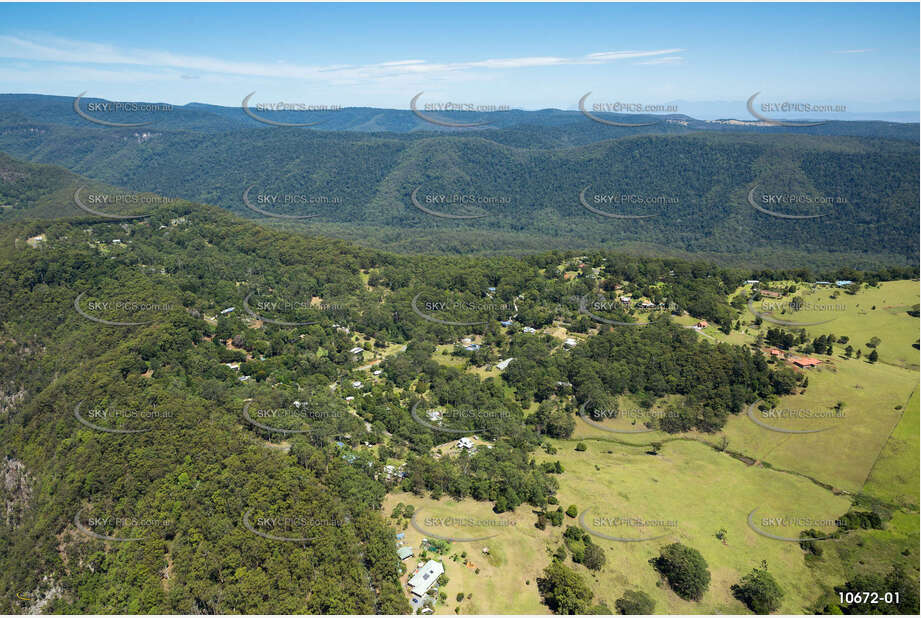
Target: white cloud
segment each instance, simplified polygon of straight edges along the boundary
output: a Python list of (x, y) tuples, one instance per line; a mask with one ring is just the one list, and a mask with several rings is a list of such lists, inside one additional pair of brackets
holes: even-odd
[[(0, 35), (0, 58), (14, 59), (72, 65), (106, 65), (110, 71), (121, 65), (152, 69), (180, 71), (185, 74), (220, 74), (251, 77), (314, 80), (321, 82), (352, 82), (356, 80), (388, 80), (401, 77), (422, 76), (433, 79), (471, 70), (507, 70), (538, 67), (602, 64), (637, 58), (652, 58), (683, 51), (679, 48), (641, 51), (611, 51), (594, 53), (576, 57), (559, 57), (549, 56), (505, 58), (438, 63), (417, 59), (400, 60), (362, 65), (315, 66), (281, 62), (234, 61), (205, 56), (185, 55), (159, 50), (123, 49), (105, 44), (43, 36), (39, 38)], [(675, 62), (663, 57), (661, 62)]]

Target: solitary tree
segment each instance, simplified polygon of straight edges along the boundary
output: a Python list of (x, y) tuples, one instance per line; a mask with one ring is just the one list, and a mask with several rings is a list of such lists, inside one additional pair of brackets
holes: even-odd
[(648, 615), (652, 614), (656, 603), (645, 593), (641, 591), (625, 591), (623, 596), (615, 602), (615, 606), (619, 614), (626, 615)]
[(742, 578), (738, 583), (730, 587), (735, 598), (742, 602), (752, 611), (758, 614), (769, 614), (779, 608), (784, 595), (783, 591), (767, 569), (767, 563), (763, 560), (760, 568), (754, 568), (752, 572)]
[(707, 563), (699, 551), (678, 543), (673, 543), (663, 548), (659, 556), (650, 560), (651, 564), (667, 581), (677, 595), (687, 600), (700, 600), (708, 588), (710, 580), (710, 574)]

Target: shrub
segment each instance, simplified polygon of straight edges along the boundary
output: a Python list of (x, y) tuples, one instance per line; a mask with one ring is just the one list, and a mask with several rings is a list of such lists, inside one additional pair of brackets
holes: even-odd
[(544, 602), (552, 612), (559, 614), (570, 615), (587, 613), (593, 593), (580, 574), (557, 561), (553, 561), (543, 572), (543, 577), (537, 578), (537, 586)]
[(588, 543), (585, 547), (583, 560), (583, 564), (588, 568), (596, 571), (602, 569), (606, 561), (606, 557), (603, 548), (593, 543)]
[(626, 615), (648, 615), (652, 613), (656, 603), (645, 593), (641, 591), (626, 591), (622, 597), (615, 602), (615, 606), (619, 614)]
[(699, 551), (678, 543), (673, 543), (663, 548), (659, 556), (650, 560), (651, 564), (665, 579), (677, 595), (687, 600), (700, 600), (708, 588), (710, 580), (710, 574), (707, 563)]
[(777, 582), (768, 571), (766, 563), (763, 561), (760, 569), (756, 568), (742, 578), (738, 584), (734, 584), (731, 588), (734, 597), (743, 603), (752, 611), (758, 614), (768, 614), (779, 609), (784, 594)]

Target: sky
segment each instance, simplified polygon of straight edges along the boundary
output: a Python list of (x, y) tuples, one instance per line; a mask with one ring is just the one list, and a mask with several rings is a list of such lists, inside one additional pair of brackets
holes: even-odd
[(192, 102), (239, 106), (244, 96), (255, 91), (252, 101), (407, 109), (414, 94), (425, 92), (419, 103), (455, 102), (529, 109), (575, 109), (581, 96), (591, 91), (591, 101), (654, 105), (677, 101), (695, 102), (744, 101), (757, 91), (762, 102), (788, 101), (847, 106), (849, 110), (901, 111), (919, 109), (919, 3), (818, 3), (800, 4), (656, 3), (334, 4), (203, 3), (197, 4), (44, 4), (0, 3), (0, 92), (100, 97), (114, 101), (151, 101), (181, 105)]

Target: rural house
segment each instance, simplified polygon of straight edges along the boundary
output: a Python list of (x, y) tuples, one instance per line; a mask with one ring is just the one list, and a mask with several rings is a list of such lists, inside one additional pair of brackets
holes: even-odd
[(414, 597), (413, 602), (418, 603), (428, 592), (437, 581), (438, 577), (444, 573), (444, 568), (442, 564), (433, 560), (429, 560), (417, 570), (415, 574), (408, 580), (408, 585)]

